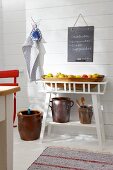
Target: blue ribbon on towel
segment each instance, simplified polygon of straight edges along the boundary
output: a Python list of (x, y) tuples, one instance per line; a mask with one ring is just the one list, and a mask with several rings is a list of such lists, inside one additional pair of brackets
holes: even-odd
[(31, 37), (33, 41), (38, 41), (39, 42), (42, 38), (42, 34), (40, 30), (39, 31), (39, 27), (38, 29), (36, 24), (35, 28), (33, 28), (30, 34), (30, 38)]

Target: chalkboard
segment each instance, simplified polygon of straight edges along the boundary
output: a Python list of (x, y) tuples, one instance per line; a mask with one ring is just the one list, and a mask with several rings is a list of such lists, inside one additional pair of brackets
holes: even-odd
[(94, 26), (87, 26), (83, 27), (69, 27), (68, 30), (68, 62), (93, 62), (93, 54), (94, 38)]

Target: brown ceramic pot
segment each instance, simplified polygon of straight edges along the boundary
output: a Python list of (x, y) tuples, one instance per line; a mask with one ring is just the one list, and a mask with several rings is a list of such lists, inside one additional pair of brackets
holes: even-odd
[(90, 107), (86, 106), (81, 106), (79, 109), (79, 117), (80, 123), (85, 124), (91, 124), (91, 123), (93, 112), (91, 105)]
[(18, 119), (18, 128), (21, 139), (24, 140), (29, 141), (38, 139), (40, 137), (41, 125), (42, 117), (42, 113), (38, 111), (34, 110), (31, 110), (29, 115), (28, 116), (28, 111), (26, 110), (22, 110), (24, 111), (19, 111), (21, 112), (17, 113)]
[(63, 123), (69, 122), (70, 118), (70, 112), (71, 108), (74, 104), (74, 102), (67, 97), (55, 97), (57, 98), (52, 98), (52, 101), (50, 101), (50, 105), (52, 112), (52, 117), (54, 122)]

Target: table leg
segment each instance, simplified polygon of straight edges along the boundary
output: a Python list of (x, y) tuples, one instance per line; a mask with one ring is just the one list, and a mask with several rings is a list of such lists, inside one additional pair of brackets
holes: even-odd
[[(13, 170), (13, 94), (12, 94), (5, 96), (3, 100), (4, 102), (4, 104), (2, 106), (4, 109), (5, 120), (1, 122), (0, 123), (0, 132), (1, 136), (0, 143), (0, 170)], [(2, 111), (2, 108), (1, 109)]]
[(5, 170), (6, 168), (6, 164), (5, 159), (6, 161), (5, 155), (6, 157), (5, 151), (6, 145), (5, 138), (6, 140), (5, 135), (6, 137), (5, 132), (5, 96), (0, 96), (0, 115), (1, 113), (0, 117), (2, 114), (2, 118), (0, 120), (0, 170)]
[(99, 95), (92, 94), (92, 98), (93, 108), (95, 119), (96, 127), (97, 131), (97, 135), (99, 142), (99, 148), (102, 149), (103, 145), (104, 141), (105, 143), (105, 139), (104, 126), (103, 119), (100, 103), (100, 99)]
[(49, 104), (51, 97), (51, 93), (46, 93), (45, 106), (43, 114), (42, 124), (40, 136), (40, 141), (42, 142), (44, 135), (45, 128), (46, 124), (46, 120), (49, 108)]
[(52, 125), (50, 124), (48, 124), (48, 129), (47, 136), (50, 136), (51, 132)]
[(6, 140), (7, 142), (6, 147), (7, 163), (6, 162), (7, 166), (7, 170), (13, 170), (13, 94), (9, 94), (11, 95), (7, 95), (6, 98), (6, 103), (5, 101), (6, 107), (5, 105), (6, 112), (5, 110), (6, 114)]

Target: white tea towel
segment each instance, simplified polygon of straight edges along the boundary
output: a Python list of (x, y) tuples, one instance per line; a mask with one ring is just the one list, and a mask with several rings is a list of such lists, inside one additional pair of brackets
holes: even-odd
[[(26, 39), (26, 40), (23, 46), (22, 47), (23, 52), (26, 62), (28, 72), (30, 80), (31, 81), (35, 81), (41, 78), (41, 77), (43, 73), (43, 69), (41, 63), (42, 60), (44, 59), (45, 49), (42, 42), (40, 41), (41, 42), (35, 41), (34, 42), (30, 36)], [(40, 58), (43, 57), (42, 59)]]

